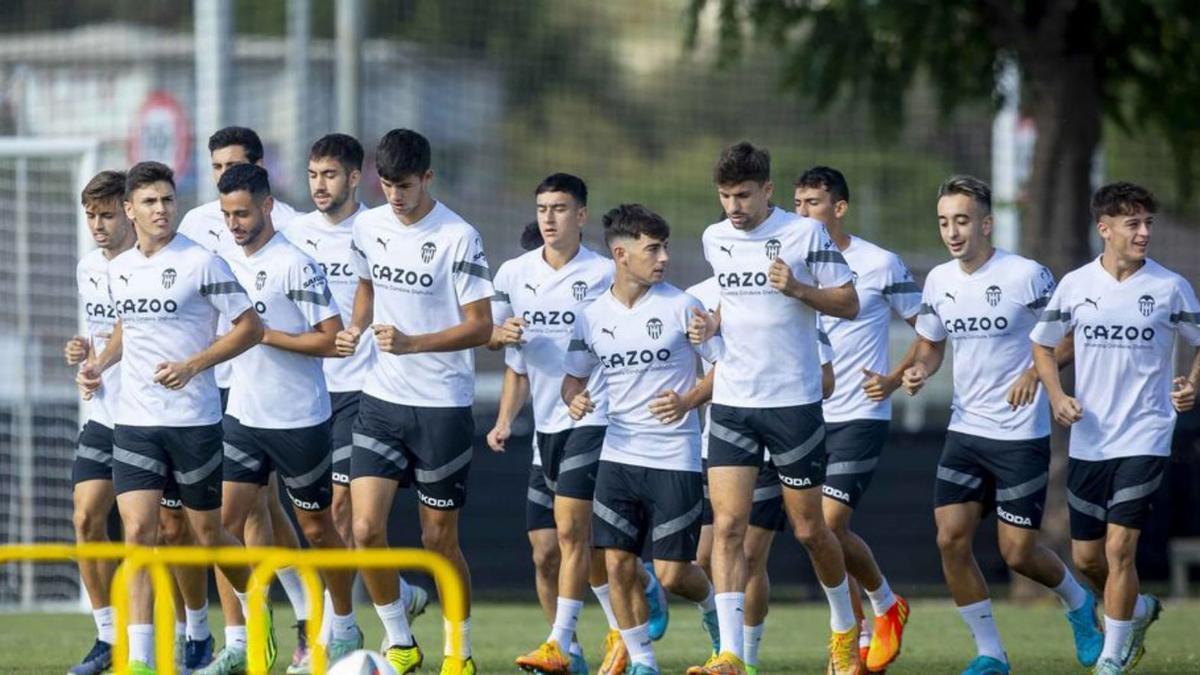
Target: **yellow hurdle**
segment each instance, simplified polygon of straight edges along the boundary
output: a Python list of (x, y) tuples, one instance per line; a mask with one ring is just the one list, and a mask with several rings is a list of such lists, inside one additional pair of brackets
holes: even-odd
[[(277, 570), (284, 567), (296, 568), (304, 584), (311, 605), (307, 639), (313, 652), (313, 673), (325, 673), (326, 656), (318, 641), (323, 609), (323, 589), (317, 569), (398, 568), (428, 572), (435, 580), (446, 619), (456, 624), (467, 619), (466, 592), (463, 582), (450, 562), (438, 554), (418, 549), (379, 549), (357, 550), (254, 548), (130, 547), (114, 543), (90, 543), (76, 545), (68, 544), (0, 545), (0, 564), (15, 561), (46, 561), (92, 559), (122, 560), (111, 586), (111, 599), (115, 617), (116, 642), (113, 653), (115, 674), (124, 675), (128, 672), (129, 583), (131, 576), (144, 570), (148, 573), (156, 600), (154, 605), (156, 666), (159, 675), (174, 675), (174, 631), (162, 628), (173, 626), (174, 618), (172, 579), (168, 568), (175, 565), (210, 566), (216, 565), (253, 567), (249, 588), (248, 645), (248, 671), (250, 675), (267, 675), (265, 623), (261, 614), (267, 606), (267, 590)], [(462, 654), (461, 634), (456, 629), (449, 634), (451, 654)]]

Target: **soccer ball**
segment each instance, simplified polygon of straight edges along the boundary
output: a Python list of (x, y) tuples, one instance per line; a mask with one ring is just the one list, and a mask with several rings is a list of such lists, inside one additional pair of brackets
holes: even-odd
[(349, 654), (340, 660), (327, 671), (328, 675), (396, 675), (395, 671), (381, 654), (367, 650), (359, 650)]

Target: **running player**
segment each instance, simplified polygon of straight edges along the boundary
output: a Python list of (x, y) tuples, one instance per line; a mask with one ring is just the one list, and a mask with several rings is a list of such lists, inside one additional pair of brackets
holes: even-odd
[[(914, 396), (943, 363), (947, 341), (954, 342), (952, 418), (937, 469), (935, 518), (944, 574), (956, 605), (974, 637), (978, 653), (964, 671), (965, 675), (998, 675), (1011, 671), (994, 619), (988, 588), (973, 555), (973, 539), (979, 524), (993, 505), (998, 519), (998, 547), (1009, 568), (1053, 590), (1061, 599), (1074, 635), (1077, 660), (1089, 667), (1097, 661), (1102, 638), (1096, 626), (1094, 597), (1080, 585), (1058, 556), (1037, 541), (1046, 493), (1050, 455), (1050, 413), (1045, 391), (1039, 388), (1028, 337), (1055, 289), (1053, 275), (1040, 264), (992, 246), (991, 188), (975, 177), (955, 175), (940, 186), (937, 207), (939, 231), (952, 259), (930, 271), (924, 286), (914, 364), (904, 372), (902, 387)], [(1064, 365), (1070, 360), (1069, 344), (1058, 351), (1058, 363)]]
[[(273, 469), (281, 475), (306, 540), (315, 548), (346, 548), (335, 528), (329, 508), (332, 501), (330, 405), (319, 357), (336, 355), (334, 340), (343, 323), (320, 267), (273, 228), (270, 218), (272, 199), (266, 170), (248, 163), (227, 169), (218, 183), (222, 210), (234, 241), (242, 250), (227, 259), (265, 325), (264, 340), (233, 362), (234, 382), (223, 423), (225, 452), (222, 513), (224, 522), (236, 536), (244, 536), (245, 520)], [(363, 635), (356, 625), (352, 600), (353, 571), (328, 569), (323, 573), (333, 604), (333, 633), (327, 647), (330, 663), (363, 646)], [(238, 617), (227, 617), (225, 649), (199, 675), (231, 675), (244, 672), (247, 666), (244, 634), (228, 639)]]
[[(120, 393), (114, 431), (114, 488), (128, 545), (154, 546), (158, 532), (159, 506), (169, 475), (175, 479), (188, 525), (200, 546), (238, 546), (242, 543), (222, 527), (220, 510), (222, 449), (219, 396), (211, 366), (236, 356), (259, 342), (264, 330), (247, 297), (225, 263), (184, 236), (176, 236), (175, 186), (171, 169), (154, 161), (136, 164), (127, 174), (124, 209), (137, 231), (138, 245), (109, 262), (108, 282), (118, 321), (106, 350), (82, 370), (81, 378), (87, 387), (96, 388), (105, 369), (122, 361)], [(153, 672), (154, 660), (151, 590), (144, 572), (131, 580), (130, 671), (136, 674)], [(240, 566), (222, 566), (244, 608), (250, 569)], [(232, 330), (218, 339), (214, 330), (218, 313), (232, 318)], [(269, 625), (266, 661), (273, 664), (275, 653), (273, 631)]]
[(860, 635), (860, 658), (868, 672), (881, 672), (897, 658), (909, 612), (908, 603), (892, 591), (867, 543), (849, 528), (851, 517), (869, 486), (887, 437), (891, 416), (890, 396), (899, 386), (903, 373), (911, 363), (911, 353), (893, 370), (888, 365), (888, 337), (892, 314), (915, 326), (922, 293), (899, 256), (845, 231), (844, 222), (850, 202), (849, 187), (841, 171), (818, 165), (805, 171), (795, 182), (794, 202), (796, 214), (821, 221), (850, 267), (861, 310), (855, 320), (821, 316), (821, 323), (833, 347), (835, 378), (840, 385), (823, 405), (828, 459), (823, 496), (824, 518), (842, 545), (848, 572), (866, 590), (875, 617), (873, 627), (865, 623), (857, 589), (853, 590), (852, 599), (863, 633), (870, 636), (866, 651), (861, 650), (864, 636)]
[[(358, 216), (353, 226), (352, 265), (360, 279), (351, 324), (337, 336), (339, 354), (352, 355), (366, 331), (373, 332), (379, 352), (366, 376), (358, 417), (354, 424), (351, 485), (356, 545), (362, 548), (386, 548), (388, 517), (398, 486), (416, 483), (424, 547), (448, 558), (469, 587), (469, 570), (459, 544), (458, 527), (459, 511), (464, 505), (473, 441), (474, 347), (486, 345), (492, 333), (491, 298), (495, 291), (478, 231), (430, 194), (433, 178), (430, 143), (414, 130), (396, 129), (383, 136), (376, 151), (377, 172), (388, 203)], [(422, 654), (411, 632), (394, 570), (363, 570), (361, 574), (387, 632), (387, 659), (401, 675), (420, 667)], [(469, 618), (456, 625), (447, 620), (445, 650), (449, 652), (451, 631), (457, 632), (464, 648), (463, 654), (446, 654), (441, 671), (444, 675), (476, 673), (475, 663), (470, 657)]]
[(772, 206), (769, 153), (743, 141), (725, 150), (716, 164), (714, 178), (726, 219), (706, 229), (703, 238), (704, 255), (712, 266), (720, 287), (720, 326), (727, 348), (726, 357), (715, 369), (709, 443), (709, 487), (714, 514), (713, 573), (717, 596), (721, 652), (688, 673), (718, 675), (743, 674), (743, 615), (747, 574), (744, 543), (763, 451), (768, 449), (782, 481), (784, 505), (795, 536), (807, 549), (831, 607), (830, 673), (851, 675), (859, 669), (858, 626), (854, 616), (841, 547), (822, 517), (820, 488), (826, 473), (816, 312), (850, 319), (857, 315), (858, 303), (847, 264), (821, 223)]
[[(694, 563), (698, 543), (703, 490), (701, 477), (699, 418), (694, 409), (709, 398), (711, 379), (697, 383), (695, 360), (697, 353), (712, 362), (721, 348), (720, 337), (696, 347), (689, 342), (688, 327), (692, 314), (705, 312), (700, 302), (665, 281), (669, 227), (661, 217), (639, 204), (625, 204), (611, 210), (603, 219), (605, 238), (616, 266), (613, 286), (577, 315), (564, 367), (560, 393), (572, 419), (579, 421), (598, 410), (591, 391), (606, 391), (609, 423), (596, 476), (594, 511), (594, 544), (605, 551), (613, 607), (630, 660), (629, 675), (655, 675), (659, 672), (649, 631), (643, 585), (639, 578), (639, 557), (649, 537), (655, 567), (664, 588), (698, 604), (702, 612), (716, 612), (712, 587), (701, 568)], [(718, 636), (709, 633), (715, 650)]]
[[(1065, 276), (1032, 334), (1037, 371), (1049, 394), (1055, 420), (1070, 428), (1068, 487), (1073, 557), (1077, 566), (1104, 595), (1104, 645), (1094, 673), (1109, 675), (1131, 671), (1145, 652), (1144, 636), (1162, 609), (1156, 597), (1140, 593), (1135, 562), (1139, 535), (1148, 519), (1168, 461), (1177, 413), (1192, 409), (1200, 376), (1200, 353), (1194, 358), (1189, 375), (1170, 378), (1176, 335), (1194, 347), (1200, 346), (1200, 304), (1189, 282), (1146, 256), (1158, 202), (1146, 188), (1129, 183), (1113, 183), (1098, 189), (1090, 204), (1104, 246), (1102, 256)], [(1064, 393), (1052, 354), (1058, 344), (1073, 334), (1076, 376), (1074, 397)]]

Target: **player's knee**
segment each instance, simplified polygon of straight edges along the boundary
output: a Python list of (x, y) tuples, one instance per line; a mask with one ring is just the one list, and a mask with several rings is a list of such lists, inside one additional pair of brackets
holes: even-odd
[(1105, 555), (1107, 564), (1110, 569), (1128, 569), (1134, 566), (1136, 554), (1136, 544), (1131, 542), (1127, 537), (1109, 537), (1105, 544)]
[(822, 517), (803, 516), (792, 520), (792, 532), (797, 541), (807, 548), (820, 545), (824, 537), (828, 531)]
[(158, 535), (163, 544), (170, 546), (190, 545), (192, 543), (189, 531), (185, 524), (181, 513), (172, 511), (160, 518)]
[(746, 551), (746, 567), (749, 573), (753, 574), (756, 570), (765, 569), (766, 563), (766, 555), (759, 551)]
[(559, 546), (565, 551), (583, 552), (590, 548), (590, 528), (588, 523), (569, 518), (566, 522), (556, 525)]
[(605, 564), (609, 579), (610, 584), (622, 585), (637, 577), (637, 558), (632, 554), (626, 554), (622, 555), (605, 555)]
[[(125, 518), (122, 522), (125, 543), (133, 545), (141, 545), (145, 546), (154, 545), (159, 534), (158, 529), (151, 524), (148, 520)], [(174, 543), (168, 540), (168, 544)]]
[(386, 547), (387, 541), (385, 523), (381, 523), (370, 517), (356, 514), (353, 519), (352, 529), (355, 545), (360, 548), (377, 548)]
[(1021, 573), (1032, 565), (1034, 551), (1034, 542), (1025, 540), (1014, 542), (1001, 539), (999, 548), (1002, 557), (1009, 568)]
[(423, 525), (421, 538), (423, 547), (427, 550), (440, 553), (449, 557), (452, 553), (456, 553), (458, 549), (458, 541), (455, 528), (435, 522)]
[(73, 524), (77, 540), (90, 542), (103, 541), (107, 540), (107, 518), (84, 509), (76, 509), (73, 514)]
[(943, 527), (938, 530), (936, 539), (938, 548), (943, 555), (961, 555), (970, 551), (971, 544), (971, 540), (965, 531), (955, 528)]
[(685, 585), (687, 566), (682, 564), (670, 564), (666, 565), (655, 565), (655, 571), (656, 575), (663, 588), (672, 593), (679, 594)]
[(718, 545), (725, 547), (732, 546), (741, 547), (748, 529), (748, 518), (730, 514), (714, 514), (713, 532), (714, 548)]
[(216, 518), (206, 518), (197, 523), (193, 523), (192, 527), (192, 531), (195, 537), (197, 545), (209, 547), (221, 545), (222, 533), (226, 530), (222, 526), (221, 520)]
[(333, 548), (337, 543), (331, 523), (316, 514), (306, 514), (306, 517), (298, 518), (302, 533), (309, 544), (316, 548)]
[(532, 551), (532, 558), (536, 574), (543, 579), (552, 578), (557, 574), (561, 561), (561, 557), (557, 547), (543, 546), (545, 547), (534, 547)]

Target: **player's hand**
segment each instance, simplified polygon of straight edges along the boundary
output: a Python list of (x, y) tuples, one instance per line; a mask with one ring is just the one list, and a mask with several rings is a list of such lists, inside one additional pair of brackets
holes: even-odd
[(507, 319), (501, 325), (493, 327), (493, 332), (494, 340), (503, 346), (510, 346), (524, 343), (523, 338), (523, 331), (526, 324), (525, 320), (521, 317), (514, 316)]
[(83, 400), (91, 400), (96, 392), (101, 388), (102, 383), (101, 374), (98, 368), (93, 364), (89, 362), (84, 364), (77, 372), (75, 380)]
[(928, 375), (926, 368), (920, 364), (915, 364), (904, 371), (902, 378), (901, 387), (911, 396), (915, 396), (922, 389), (926, 382)]
[(182, 389), (196, 374), (195, 370), (185, 362), (162, 362), (157, 365), (154, 374), (154, 381), (169, 389), (176, 390)]
[(688, 328), (688, 335), (690, 343), (699, 345), (705, 342), (715, 335), (720, 325), (720, 310), (713, 312), (708, 312), (693, 306)]
[(506, 442), (511, 436), (511, 427), (497, 423), (487, 435), (486, 440), (489, 447), (496, 452), (504, 452), (506, 448), (505, 446)]
[(1039, 384), (1039, 380), (1034, 370), (1030, 368), (1022, 372), (1008, 391), (1006, 399), (1012, 410), (1031, 404), (1036, 396)]
[(1195, 386), (1188, 377), (1178, 376), (1173, 381), (1173, 388), (1171, 394), (1171, 398), (1173, 406), (1176, 411), (1182, 413), (1190, 410), (1195, 406), (1196, 393)]
[(675, 390), (665, 390), (657, 393), (648, 406), (651, 413), (663, 424), (671, 424), (681, 419), (689, 410), (682, 398)]
[(573, 398), (568, 409), (569, 416), (574, 420), (578, 421), (588, 414), (595, 410), (595, 405), (590, 397), (590, 393), (585, 389)]
[(357, 348), (361, 337), (361, 331), (357, 328), (352, 326), (337, 333), (335, 339), (335, 347), (339, 356), (345, 357), (353, 355)]
[(861, 386), (868, 399), (874, 402), (880, 402), (886, 400), (901, 384), (887, 375), (875, 372), (864, 367), (861, 372), (864, 376), (864, 380)]
[(64, 355), (68, 366), (75, 366), (84, 362), (90, 356), (91, 348), (89, 339), (82, 336), (75, 336), (68, 340), (64, 348)]
[(1055, 421), (1064, 426), (1070, 426), (1081, 419), (1083, 415), (1083, 408), (1076, 398), (1065, 395), (1051, 402), (1052, 413)]
[(770, 285), (777, 290), (786, 295), (796, 297), (795, 288), (800, 285), (795, 279), (789, 265), (779, 258), (775, 258), (771, 264), (768, 271), (768, 280)]
[(413, 352), (411, 336), (404, 334), (393, 325), (377, 324), (372, 327), (377, 345), (384, 352), (400, 355)]

